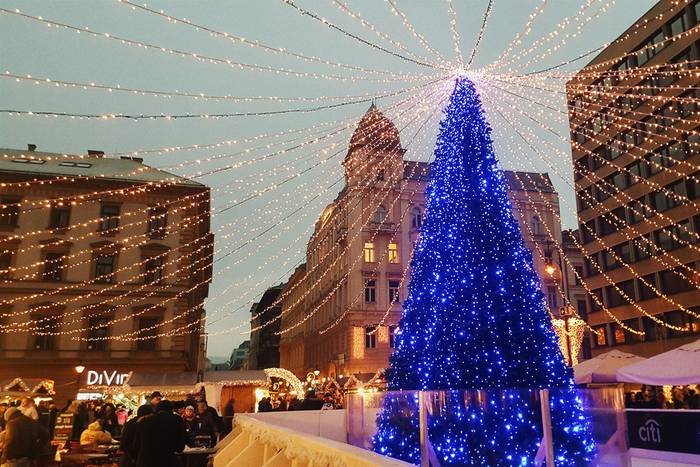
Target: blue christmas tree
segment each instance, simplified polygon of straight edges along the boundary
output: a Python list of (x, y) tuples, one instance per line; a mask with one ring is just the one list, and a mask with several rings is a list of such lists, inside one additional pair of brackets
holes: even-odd
[[(552, 331), (530, 252), (525, 247), (506, 192), (504, 177), (497, 163), (490, 131), (477, 91), (470, 79), (459, 77), (441, 123), (427, 194), (426, 215), (411, 266), (411, 279), (397, 338), (397, 346), (386, 374), (390, 390), (448, 390), (431, 409), (428, 426), (433, 452), (443, 465), (526, 465), (533, 462), (542, 437), (541, 419), (537, 388), (554, 388), (551, 405), (555, 454), (558, 465), (584, 465), (593, 455), (594, 447), (580, 403), (573, 391), (572, 370), (566, 366)], [(378, 430), (373, 439), (374, 451), (415, 463), (420, 459), (416, 396), (405, 394), (387, 396), (377, 420)]]

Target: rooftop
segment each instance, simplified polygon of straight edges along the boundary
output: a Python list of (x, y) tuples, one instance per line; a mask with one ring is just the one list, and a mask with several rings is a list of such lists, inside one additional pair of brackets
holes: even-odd
[(80, 177), (131, 182), (151, 182), (166, 181), (185, 186), (203, 187), (204, 185), (189, 179), (158, 169), (143, 164), (142, 159), (126, 157), (115, 158), (102, 156), (100, 152), (90, 155), (74, 155), (12, 149), (0, 149), (0, 172), (7, 173), (27, 174), (37, 176)]

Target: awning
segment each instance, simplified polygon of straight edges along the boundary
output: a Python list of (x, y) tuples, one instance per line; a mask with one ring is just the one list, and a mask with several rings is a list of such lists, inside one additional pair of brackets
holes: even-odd
[(654, 385), (684, 385), (700, 383), (700, 340), (684, 345), (670, 351), (656, 355), (645, 360), (625, 367), (618, 370), (617, 375), (618, 381)]
[(616, 350), (612, 350), (580, 363), (573, 367), (575, 384), (602, 383), (615, 383), (619, 382), (617, 378), (617, 370), (623, 367), (646, 360), (645, 358), (629, 353), (623, 352)]
[(197, 378), (196, 372), (176, 372), (154, 373), (143, 373), (133, 372), (123, 386), (123, 393), (129, 393), (148, 394), (155, 391), (159, 391), (166, 397), (170, 394), (187, 394), (195, 392), (195, 386)]
[(229, 371), (205, 371), (203, 377), (202, 383), (213, 383), (228, 386), (259, 386), (267, 384), (268, 379), (264, 370), (233, 370)]

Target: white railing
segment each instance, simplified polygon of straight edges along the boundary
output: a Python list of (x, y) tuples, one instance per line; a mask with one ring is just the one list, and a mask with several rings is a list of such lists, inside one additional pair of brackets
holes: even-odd
[(235, 430), (217, 445), (219, 449), (214, 459), (214, 467), (309, 467), (313, 466), (354, 467), (386, 466), (395, 467), (404, 467), (408, 464), (350, 445), (265, 422), (246, 415), (235, 415)]

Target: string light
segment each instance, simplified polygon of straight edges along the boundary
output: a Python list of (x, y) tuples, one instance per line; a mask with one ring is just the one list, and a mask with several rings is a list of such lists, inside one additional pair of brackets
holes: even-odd
[(493, 0), (489, 0), (483, 16), (481, 25), (477, 37), (476, 42), (472, 50), (469, 58), (466, 64), (465, 68), (468, 70), (471, 66), (475, 58), (485, 31), (488, 19), (492, 10)]

